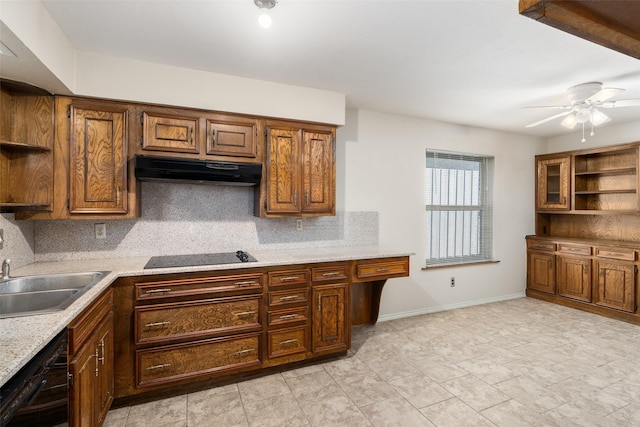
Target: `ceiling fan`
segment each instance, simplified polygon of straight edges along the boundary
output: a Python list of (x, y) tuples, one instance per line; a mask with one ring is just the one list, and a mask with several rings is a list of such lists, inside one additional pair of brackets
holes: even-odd
[(543, 106), (526, 107), (529, 108), (535, 108), (558, 109), (567, 110), (528, 125), (525, 127), (534, 127), (560, 117), (566, 116), (561, 123), (564, 127), (572, 129), (578, 124), (582, 124), (583, 130), (583, 136), (581, 142), (585, 142), (584, 133), (584, 129), (585, 123), (590, 123), (591, 127), (591, 136), (594, 136), (593, 127), (612, 120), (608, 116), (598, 109), (598, 107), (606, 108), (625, 107), (640, 107), (640, 99), (614, 100), (609, 99), (624, 91), (624, 89), (616, 88), (603, 88), (601, 82), (590, 82), (570, 87), (567, 92), (571, 105)]

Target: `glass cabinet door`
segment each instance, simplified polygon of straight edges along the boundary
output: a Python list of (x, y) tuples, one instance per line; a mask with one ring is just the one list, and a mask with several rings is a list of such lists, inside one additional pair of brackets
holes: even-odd
[(568, 210), (570, 205), (569, 196), (569, 166), (570, 158), (567, 156), (555, 158), (543, 159), (537, 159), (537, 210)]

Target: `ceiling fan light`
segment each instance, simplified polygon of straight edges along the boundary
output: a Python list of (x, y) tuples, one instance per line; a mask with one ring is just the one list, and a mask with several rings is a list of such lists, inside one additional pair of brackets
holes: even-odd
[(578, 122), (577, 119), (576, 114), (577, 113), (573, 112), (572, 113), (568, 115), (562, 120), (561, 125), (567, 128), (572, 129), (575, 127)]
[(259, 16), (258, 21), (260, 26), (264, 28), (268, 28), (272, 25), (272, 20), (270, 16), (265, 12), (264, 12)]
[(611, 120), (607, 115), (596, 109), (592, 111), (591, 116), (591, 121), (594, 126), (597, 126), (607, 122)]

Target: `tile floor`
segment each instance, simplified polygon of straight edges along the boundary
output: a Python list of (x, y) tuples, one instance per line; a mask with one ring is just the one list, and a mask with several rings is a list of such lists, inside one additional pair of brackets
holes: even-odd
[(115, 409), (109, 412), (105, 426), (190, 426), (346, 426), (562, 426), (640, 426), (640, 327), (528, 298), (514, 300), (384, 322), (354, 328), (352, 349), (346, 357), (307, 367), (141, 405)]

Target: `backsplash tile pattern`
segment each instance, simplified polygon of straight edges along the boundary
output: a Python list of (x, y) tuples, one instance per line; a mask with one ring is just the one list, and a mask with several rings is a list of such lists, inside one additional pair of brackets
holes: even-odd
[(34, 225), (32, 221), (16, 221), (14, 213), (2, 213), (0, 216), (0, 227), (3, 231), (4, 239), (3, 247), (0, 251), (0, 262), (8, 258), (12, 260), (11, 264), (12, 268), (17, 268), (34, 262)]
[[(35, 261), (53, 261), (79, 259), (200, 253), (258, 249), (288, 249), (318, 247), (378, 245), (378, 212), (338, 212), (335, 217), (302, 218), (303, 230), (296, 230), (296, 218), (262, 219), (253, 216), (253, 188), (186, 184), (144, 182), (142, 188), (142, 214), (139, 220), (115, 220), (33, 221), (35, 229)], [(94, 239), (94, 223), (106, 223), (107, 239)]]

